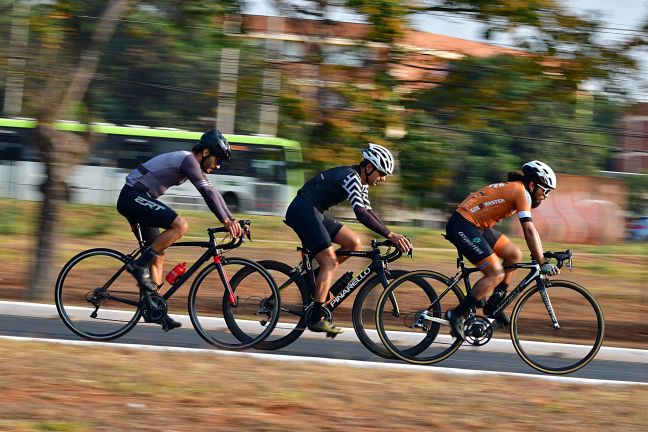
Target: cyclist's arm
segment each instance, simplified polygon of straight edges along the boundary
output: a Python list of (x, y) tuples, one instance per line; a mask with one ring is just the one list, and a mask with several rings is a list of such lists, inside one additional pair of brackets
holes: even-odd
[(359, 206), (354, 207), (354, 212), (357, 220), (365, 226), (376, 233), (386, 238), (387, 238), (391, 232), (377, 216), (372, 210), (358, 205)]
[(222, 224), (227, 220), (234, 220), (221, 194), (213, 187), (200, 168), (198, 162), (193, 155), (188, 155), (182, 162), (180, 169), (196, 188), (204, 199), (209, 208)]
[(354, 211), (357, 220), (365, 226), (376, 233), (386, 238), (390, 235), (390, 231), (378, 217), (372, 211), (368, 195), (367, 188), (362, 186), (359, 176), (354, 173), (348, 175), (343, 181), (342, 185), (348, 196), (347, 197)]
[(528, 247), (532, 257), (537, 263), (542, 264), (546, 261), (543, 255), (543, 249), (540, 237), (532, 221), (531, 206), (532, 201), (529, 192), (522, 186), (521, 186), (513, 191), (513, 199), (518, 218), (519, 218), (524, 236)]
[(540, 237), (532, 221), (521, 221), (522, 230), (527, 244), (532, 257), (537, 263), (542, 264), (546, 261), (543, 255), (543, 249)]

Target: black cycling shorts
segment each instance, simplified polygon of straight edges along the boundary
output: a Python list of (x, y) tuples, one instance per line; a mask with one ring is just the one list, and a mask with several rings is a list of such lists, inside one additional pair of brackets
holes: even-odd
[(484, 229), (479, 228), (455, 211), (449, 220), (446, 226), (446, 235), (449, 241), (453, 243), (457, 248), (471, 263), (476, 264), (485, 259), (494, 253), (493, 248), (497, 242), (502, 236), (500, 232), (492, 228)]
[(125, 185), (122, 189), (117, 202), (117, 210), (121, 214), (128, 220), (131, 225), (139, 223), (143, 238), (147, 245), (150, 245), (160, 233), (159, 228), (169, 228), (178, 215), (175, 211), (163, 203), (150, 197), (147, 193), (141, 192), (130, 186)]
[(315, 207), (314, 205), (304, 198), (298, 195), (291, 203), (288, 208), (286, 214), (286, 222), (296, 233), (300, 239), (304, 248), (308, 249), (314, 256), (325, 249), (331, 246), (332, 241), (343, 226), (339, 221), (326, 215)]

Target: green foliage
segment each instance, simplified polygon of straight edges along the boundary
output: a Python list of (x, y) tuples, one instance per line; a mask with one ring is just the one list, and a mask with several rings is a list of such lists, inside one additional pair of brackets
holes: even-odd
[[(91, 120), (181, 127), (199, 129), (212, 124), (215, 116), (215, 98), (218, 92), (219, 58), (221, 48), (238, 44), (225, 37), (222, 28), (222, 15), (239, 10), (239, 2), (227, 0), (210, 2), (192, 0), (180, 2), (159, 0), (135, 3), (119, 24), (113, 37), (102, 55), (97, 74), (84, 100), (89, 110), (82, 108), (79, 112), (88, 111)], [(87, 45), (106, 6), (104, 0), (40, 2), (32, 6), (30, 22), (30, 55), (26, 87), (27, 102), (22, 115), (35, 117), (41, 108), (42, 90), (54, 71), (62, 77), (69, 76), (78, 62), (82, 44)], [(240, 88), (242, 100), (248, 88), (244, 79)], [(257, 72), (260, 68), (258, 62), (252, 66)], [(242, 54), (243, 59), (255, 57)]]
[(632, 176), (627, 176), (626, 181), (629, 189), (628, 206), (629, 211), (638, 216), (643, 216), (648, 215), (648, 172), (646, 172), (642, 175)]
[[(446, 185), (439, 184), (441, 193), (446, 202), (455, 203), (463, 199), (468, 193), (489, 183), (505, 180), (508, 171), (517, 170), (525, 161), (539, 159), (551, 165), (557, 172), (590, 175), (609, 166), (614, 137), (609, 130), (597, 128), (597, 120), (610, 115), (617, 109), (613, 103), (600, 97), (594, 98), (565, 87), (563, 82), (544, 72), (534, 59), (509, 56), (498, 56), (487, 58), (467, 58), (449, 63), (447, 78), (437, 86), (411, 95), (407, 103), (411, 112), (425, 111), (427, 118), (415, 113), (412, 127), (427, 127), (438, 133), (452, 132), (455, 143), (450, 152), (441, 151), (433, 146), (426, 147), (433, 153), (428, 156), (419, 151), (409, 157), (413, 160), (444, 160), (450, 163), (451, 169), (439, 170), (441, 176), (450, 180)], [(417, 190), (415, 175), (407, 188)], [(609, 125), (610, 118), (603, 126)]]
[(114, 207), (78, 205), (68, 205), (70, 220), (62, 221), (66, 229), (66, 234), (77, 237), (92, 237), (110, 233), (112, 228), (112, 224), (115, 220), (116, 213)]
[(399, 0), (346, 0), (346, 6), (363, 15), (371, 26), (371, 31), (368, 38), (373, 41), (392, 43), (400, 36), (402, 36), (406, 26), (406, 16), (410, 10), (406, 3)]

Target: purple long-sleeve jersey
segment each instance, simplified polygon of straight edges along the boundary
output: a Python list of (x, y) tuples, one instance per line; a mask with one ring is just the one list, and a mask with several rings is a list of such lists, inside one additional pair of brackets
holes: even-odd
[(159, 155), (145, 162), (132, 171), (126, 178), (126, 184), (133, 187), (142, 192), (148, 193), (153, 198), (157, 198), (164, 194), (169, 187), (182, 184), (189, 179), (203, 197), (207, 205), (221, 223), (227, 219), (233, 219), (221, 194), (215, 189), (202, 170), (195, 156), (190, 151), (176, 151)]

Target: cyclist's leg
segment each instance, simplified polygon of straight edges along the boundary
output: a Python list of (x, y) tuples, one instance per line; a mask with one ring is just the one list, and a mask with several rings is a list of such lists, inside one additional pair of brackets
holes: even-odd
[[(504, 280), (494, 287), (494, 292), (488, 294), (490, 296), (483, 310), (485, 315), (496, 320), (496, 328), (507, 327), (510, 323), (510, 318), (503, 310), (496, 314), (494, 312), (504, 297), (511, 282), (515, 269), (513, 268), (508, 268), (504, 270)], [(503, 259), (504, 264), (513, 264), (521, 262), (523, 257), (521, 250), (504, 235), (493, 229), (489, 229), (485, 234), (486, 239), (492, 247), (496, 255)]]
[(463, 339), (464, 335), (463, 327), (465, 318), (470, 310), (478, 305), (479, 301), (504, 279), (504, 272), (501, 263), (489, 244), (484, 237), (484, 231), (480, 229), (457, 213), (453, 213), (446, 226), (446, 233), (447, 237), (467, 259), (483, 272), (484, 276), (474, 284), (472, 291), (466, 295), (463, 301), (455, 308), (447, 311), (446, 316), (452, 326), (454, 335), (458, 338)]
[[(512, 242), (510, 240), (506, 235), (500, 233), (494, 229), (491, 228), (485, 232), (485, 238), (491, 245), (494, 253), (499, 257), (503, 259), (503, 263), (508, 265), (520, 263), (522, 261), (523, 255), (519, 247)], [(507, 268), (505, 271), (505, 276), (503, 282), (506, 286), (510, 285), (515, 269), (513, 268)]]
[(341, 331), (324, 319), (324, 312), (323, 305), (327, 298), (328, 290), (332, 283), (333, 276), (339, 265), (331, 241), (330, 230), (336, 228), (329, 222), (333, 219), (328, 218), (328, 228), (324, 225), (325, 215), (306, 200), (297, 196), (289, 206), (286, 213), (286, 222), (296, 233), (299, 237), (303, 246), (311, 252), (320, 266), (319, 272), (316, 278), (316, 290), (314, 296), (314, 304), (307, 323), (309, 328), (314, 331), (321, 331), (333, 335)]
[[(162, 251), (155, 256), (149, 265), (151, 280), (158, 285), (162, 284), (163, 260), (164, 251)], [(160, 229), (157, 227), (140, 226), (141, 235), (145, 245), (145, 248), (150, 247), (155, 240), (160, 234)], [(130, 221), (132, 225), (134, 223)]]
[(320, 269), (315, 281), (316, 288), (315, 291), (315, 301), (322, 304), (326, 302), (328, 294), (328, 291), (332, 284), (334, 275), (339, 266), (338, 259), (332, 246), (330, 246), (315, 255), (315, 259), (319, 264)]
[[(117, 210), (132, 223), (139, 222), (141, 226), (154, 228), (159, 227), (167, 229), (171, 227), (174, 223), (178, 226), (177, 220), (178, 216), (175, 211), (163, 203), (152, 198), (147, 194), (140, 192), (129, 186), (124, 186), (117, 202)], [(138, 281), (138, 283), (148, 289), (155, 290), (156, 286), (152, 282), (148, 266), (156, 258), (158, 250), (160, 252), (167, 247), (166, 241), (169, 235), (165, 231), (156, 238), (151, 245), (143, 250), (141, 255), (138, 259), (127, 264), (127, 269)], [(166, 244), (164, 248), (156, 247), (156, 244)], [(157, 270), (161, 274), (161, 268)], [(186, 231), (186, 221), (185, 223), (185, 233)]]
[[(362, 245), (360, 237), (354, 231), (347, 227), (340, 224), (340, 226), (336, 233), (335, 233), (330, 237), (333, 238), (333, 242), (340, 245), (339, 251), (357, 251), (361, 249)], [(338, 263), (342, 263), (347, 260), (350, 256), (337, 256)]]
[(505, 277), (505, 272), (501, 263), (495, 253), (492, 253), (491, 255), (475, 264), (480, 268), (484, 276), (475, 283), (472, 290), (472, 294), (478, 302), (489, 295), (497, 285), (504, 281)]

